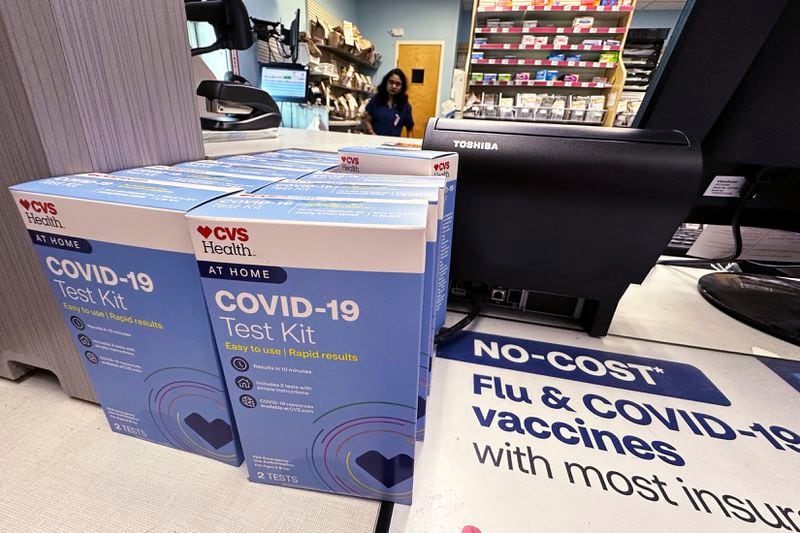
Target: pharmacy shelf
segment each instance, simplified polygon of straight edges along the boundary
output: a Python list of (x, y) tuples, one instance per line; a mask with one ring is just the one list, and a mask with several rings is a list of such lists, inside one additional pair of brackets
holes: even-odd
[(528, 28), (518, 27), (494, 27), (487, 26), (483, 27), (478, 27), (474, 30), (476, 34), (624, 34), (626, 31), (626, 27), (600, 27), (582, 28), (560, 27), (532, 27)]
[(369, 69), (378, 69), (379, 63), (374, 64), (367, 61), (360, 57), (354, 55), (343, 49), (326, 45), (316, 45), (320, 49), (347, 61)]
[[(469, 91), (481, 102), (490, 102), (496, 97), (494, 88), (501, 88), (503, 98), (515, 98), (521, 93), (571, 95), (562, 89), (574, 89), (572, 95), (591, 96), (595, 106), (603, 98), (605, 111), (602, 121), (603, 125), (611, 127), (619, 96), (625, 83), (626, 71), (621, 59), (615, 57), (623, 52), (637, 0), (618, 0), (615, 5), (574, 5), (600, 2), (561, 2), (546, 0), (537, 4), (569, 3), (573, 5), (508, 5), (512, 2), (478, 2), (473, 13), (467, 78)], [(532, 79), (535, 67), (558, 69), (559, 79), (575, 79), (564, 74), (580, 75), (579, 80), (598, 80), (594, 81), (565, 81)], [(568, 61), (566, 55), (557, 58), (548, 56), (548, 51), (576, 52), (578, 61)], [(590, 28), (580, 24), (579, 17), (592, 24)], [(480, 81), (483, 74), (495, 74), (489, 77), (490, 81)], [(545, 88), (554, 90), (530, 90), (535, 88)], [(617, 52), (614, 54), (601, 54), (601, 52)], [(546, 41), (538, 45), (532, 41)]]
[(580, 68), (611, 69), (616, 68), (617, 62), (568, 61), (531, 59), (490, 59), (475, 59), (471, 60), (471, 64), (478, 65), (499, 65), (518, 66), (522, 65), (535, 66), (546, 66), (561, 67)]
[[(511, 118), (497, 117), (469, 116), (465, 118), (477, 120), (510, 121), (508, 122), (528, 122), (551, 123), (563, 124), (582, 125), (590, 125), (597, 126), (602, 124), (602, 120), (594, 121), (567, 120), (547, 119), (535, 119), (519, 118), (515, 117)], [(603, 115), (606, 111), (602, 111)]]
[(620, 51), (622, 46), (616, 45), (603, 46), (585, 45), (577, 45), (579, 44), (567, 45), (533, 44), (527, 45), (508, 43), (488, 43), (484, 44), (475, 44), (472, 50), (554, 50), (577, 51)]
[(342, 127), (351, 128), (356, 127), (361, 125), (361, 120), (335, 120), (331, 119), (329, 122), (329, 128), (338, 128)]
[(333, 88), (347, 91), (351, 92), (365, 96), (370, 97), (374, 96), (374, 92), (364, 90), (336, 84), (330, 84), (330, 87)]
[(613, 87), (611, 83), (589, 82), (546, 81), (542, 80), (532, 80), (518, 81), (470, 81), (469, 86), (504, 86), (527, 87), (548, 87), (583, 88), (604, 89)]
[(598, 13), (627, 13), (633, 11), (633, 6), (595, 6), (591, 7), (583, 6), (514, 6), (510, 7), (486, 7), (477, 9), (477, 13), (490, 13), (521, 12), (537, 12), (541, 13), (552, 12), (577, 12), (589, 14)]

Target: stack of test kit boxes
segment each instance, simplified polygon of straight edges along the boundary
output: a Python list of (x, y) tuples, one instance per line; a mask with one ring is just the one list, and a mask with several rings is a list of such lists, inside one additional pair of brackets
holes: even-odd
[[(401, 502), (410, 503), (416, 437), (427, 390), (427, 367), (433, 333), (435, 280), (438, 274), (440, 233), (443, 225), (447, 177), (371, 176), (340, 172), (313, 172), (292, 183), (286, 180), (263, 187), (254, 195), (242, 194), (215, 201), (191, 212), (188, 217), (211, 316), (251, 480)], [(225, 257), (215, 253), (200, 230), (224, 228), (243, 245)], [(287, 163), (279, 154), (258, 154), (223, 162), (275, 170)], [(307, 168), (310, 161), (295, 160), (295, 168)], [(448, 154), (449, 166), (458, 162)]]
[(117, 171), (114, 175), (90, 174), (47, 179), (15, 186), (12, 191), (68, 325), (113, 430), (239, 465), (243, 450), (251, 481), (305, 488), (403, 503), (411, 502), (416, 440), (422, 440), (434, 333), (444, 322), (457, 162), (456, 153), (355, 149), (336, 154), (291, 149), (261, 154)]
[(102, 174), (85, 174), (32, 181), (14, 186), (11, 191), (72, 338), (112, 430), (237, 465), (242, 461), (191, 243), (184, 218), (185, 212), (206, 202), (243, 189), (110, 176)]
[[(338, 150), (342, 172), (364, 175), (362, 183), (376, 182), (386, 179), (385, 174), (393, 175), (394, 179), (409, 182), (410, 178), (402, 178), (401, 175), (408, 175), (441, 179), (440, 188), (440, 201), (443, 207), (437, 235), (438, 239), (436, 274), (434, 282), (433, 327), (429, 348), (432, 356), (433, 334), (444, 326), (445, 320), (450, 268), (450, 258), (457, 183), (458, 153), (383, 147), (352, 147)], [(420, 417), (420, 430), (424, 433), (424, 417)], [(303, 177), (302, 179), (317, 179), (318, 174)], [(424, 381), (429, 384), (429, 378), (426, 374)], [(427, 367), (430, 372), (430, 359)], [(423, 397), (427, 399), (427, 390)]]

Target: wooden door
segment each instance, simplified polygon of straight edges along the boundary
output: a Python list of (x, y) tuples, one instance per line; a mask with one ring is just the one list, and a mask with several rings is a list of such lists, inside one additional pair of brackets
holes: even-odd
[(398, 42), (397, 65), (407, 76), (409, 84), (408, 94), (412, 109), (415, 126), (412, 137), (422, 138), (428, 119), (437, 115), (438, 97), (438, 91), (440, 80), (440, 70), (443, 44), (419, 44)]

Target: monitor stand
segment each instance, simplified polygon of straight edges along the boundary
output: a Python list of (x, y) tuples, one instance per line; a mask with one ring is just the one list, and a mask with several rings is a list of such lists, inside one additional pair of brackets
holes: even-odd
[(716, 307), (731, 316), (753, 327), (791, 343), (800, 345), (800, 283), (789, 279), (766, 275), (721, 273), (712, 273), (701, 277), (698, 283), (699, 290), (703, 297)]

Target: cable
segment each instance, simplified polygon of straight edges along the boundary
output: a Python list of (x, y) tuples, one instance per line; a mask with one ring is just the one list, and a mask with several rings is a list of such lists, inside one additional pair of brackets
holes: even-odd
[(438, 345), (450, 339), (459, 333), (475, 319), (482, 310), (487, 300), (487, 295), (483, 293), (480, 293), (473, 296), (472, 301), (472, 308), (468, 314), (453, 326), (441, 328), (434, 338), (434, 344)]
[(734, 241), (734, 249), (733, 253), (723, 258), (711, 259), (683, 260), (672, 260), (660, 261), (656, 264), (670, 266), (688, 266), (711, 265), (718, 263), (729, 263), (734, 261), (742, 254), (743, 244), (741, 229), (741, 217), (743, 213), (745, 205), (759, 192), (762, 178), (766, 171), (764, 168), (753, 181), (748, 181), (743, 189), (740, 200), (733, 214), (731, 228)]

